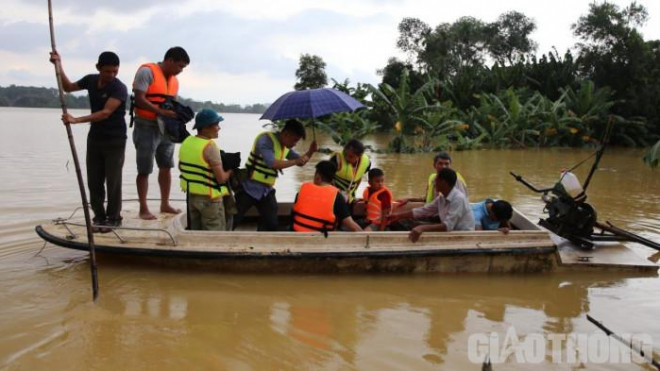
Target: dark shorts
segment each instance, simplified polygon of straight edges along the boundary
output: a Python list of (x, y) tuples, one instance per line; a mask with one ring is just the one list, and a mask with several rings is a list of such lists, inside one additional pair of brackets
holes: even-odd
[(143, 175), (151, 174), (153, 169), (154, 156), (158, 168), (172, 168), (174, 165), (173, 157), (175, 145), (165, 136), (161, 132), (156, 122), (136, 117), (132, 138), (136, 149), (136, 159), (138, 174)]

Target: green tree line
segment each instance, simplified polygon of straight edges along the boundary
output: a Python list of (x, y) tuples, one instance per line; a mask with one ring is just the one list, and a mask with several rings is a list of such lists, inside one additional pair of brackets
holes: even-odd
[[(536, 55), (537, 43), (529, 37), (536, 28), (534, 21), (520, 12), (512, 11), (502, 14), (492, 23), (472, 17), (462, 17), (453, 22), (429, 25), (416, 18), (404, 18), (399, 24), (399, 35), (395, 45), (408, 56), (403, 61), (392, 57), (380, 71), (382, 82), (376, 86), (361, 83), (352, 88), (347, 81), (334, 83), (334, 87), (350, 94), (364, 103), (369, 109), (342, 116), (354, 124), (348, 125), (335, 118), (324, 119), (325, 127), (337, 140), (350, 136), (346, 128), (362, 135), (375, 131), (393, 132), (389, 150), (402, 152), (489, 147), (593, 146), (598, 144), (608, 122), (615, 123), (611, 143), (626, 146), (650, 146), (660, 138), (660, 40), (645, 40), (638, 29), (648, 21), (648, 11), (636, 1), (624, 8), (606, 1), (590, 3), (587, 14), (581, 16), (570, 26), (576, 41), (573, 49), (561, 53), (555, 49)], [(316, 70), (325, 63), (318, 59), (314, 64)]]
[[(0, 107), (21, 107), (56, 108), (60, 107), (59, 94), (57, 89), (53, 88), (21, 86), (11, 85), (7, 87), (0, 87)], [(207, 101), (202, 102), (186, 98), (180, 98), (181, 103), (189, 106), (195, 111), (205, 108), (210, 108), (220, 112), (235, 113), (263, 113), (268, 106), (265, 104), (256, 104), (243, 106), (236, 104), (226, 104)], [(89, 101), (86, 95), (81, 95), (65, 94), (65, 101), (68, 108), (89, 108)]]

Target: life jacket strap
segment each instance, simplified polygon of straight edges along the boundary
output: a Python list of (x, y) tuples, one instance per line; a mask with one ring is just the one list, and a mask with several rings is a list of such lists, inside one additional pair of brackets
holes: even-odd
[[(309, 229), (311, 229), (323, 233), (325, 238), (329, 237), (328, 236), (328, 231), (334, 231), (334, 223), (331, 222), (325, 219), (318, 218), (314, 217), (298, 212), (292, 211), (293, 223)], [(322, 227), (312, 226), (304, 222), (297, 219), (296, 216), (305, 219), (316, 222), (322, 224)]]
[(251, 151), (247, 161), (246, 168), (251, 172), (255, 171), (264, 175), (265, 178), (272, 177), (278, 177), (277, 171), (273, 169), (266, 166), (262, 156)]
[(334, 180), (335, 184), (345, 190), (349, 188), (350, 182), (347, 181), (342, 178), (338, 177), (339, 176), (334, 176)]
[(249, 170), (258, 172), (262, 174), (266, 177), (278, 177), (278, 175), (276, 171), (270, 168), (264, 167), (262, 165), (258, 164), (247, 164), (246, 166)]
[[(217, 181), (212, 173), (208, 168), (195, 164), (179, 161), (179, 169), (182, 174), (187, 174), (200, 176), (207, 179), (212, 182), (218, 184)], [(187, 167), (198, 170), (203, 171), (201, 172), (195, 171), (184, 168)]]
[(180, 174), (179, 178), (187, 182), (188, 186), (191, 183), (197, 184), (208, 187), (218, 189), (216, 190), (222, 191), (222, 189), (227, 187), (227, 185), (226, 184), (222, 184), (214, 183), (213, 184), (206, 182), (198, 180), (192, 179), (187, 178)]
[(145, 97), (148, 98), (161, 98), (165, 99), (169, 98), (173, 100), (174, 96), (166, 94), (156, 93), (153, 93), (149, 94), (145, 94)]
[[(206, 168), (195, 164), (179, 161), (179, 169), (181, 173), (179, 176), (179, 178), (187, 182), (188, 186), (192, 183), (198, 184), (212, 188), (222, 191), (222, 187), (227, 187), (226, 183), (218, 183), (214, 176), (213, 177), (209, 175), (210, 171)], [(201, 180), (191, 179), (185, 176), (185, 174), (194, 175), (199, 176), (207, 180), (206, 182)], [(202, 170), (202, 173), (195, 171), (188, 170), (182, 167), (182, 165), (196, 169)]]

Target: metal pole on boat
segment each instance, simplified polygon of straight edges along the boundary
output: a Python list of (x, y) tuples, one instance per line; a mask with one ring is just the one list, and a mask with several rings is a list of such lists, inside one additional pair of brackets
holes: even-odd
[[(87, 206), (88, 204), (79, 161), (71, 128), (69, 123), (66, 123), (65, 126), (75, 167), (83, 208), (87, 230), (88, 242), (90, 254), (90, 264), (92, 280), (93, 300), (96, 301), (98, 297), (98, 276), (94, 240), (89, 210)], [(58, 84), (59, 98), (63, 114), (67, 114), (67, 107), (64, 98), (62, 83), (60, 62), (56, 60), (55, 67), (56, 78)], [(52, 51), (56, 51), (52, 5), (52, 1), (48, 0), (49, 21), (51, 45)]]
[(606, 147), (609, 141), (613, 127), (613, 116), (609, 115), (608, 121), (602, 141), (601, 145), (596, 154), (596, 158), (584, 183), (582, 187), (583, 189), (583, 193), (585, 193), (590, 183), (592, 177), (597, 169)]
[(617, 227), (608, 221), (604, 224), (597, 222), (594, 225), (604, 231), (607, 231), (617, 236), (621, 236), (629, 241), (636, 242), (660, 251), (660, 244), (630, 232)]
[(660, 363), (653, 358), (653, 353), (651, 350), (651, 354), (647, 354), (641, 346), (636, 346), (630, 342), (624, 339), (612, 331), (600, 322), (595, 319), (587, 314), (587, 320), (596, 326), (604, 332), (608, 336), (610, 336), (618, 341), (624, 345), (628, 346), (632, 350), (638, 354), (642, 357), (648, 362), (659, 370), (660, 370)]

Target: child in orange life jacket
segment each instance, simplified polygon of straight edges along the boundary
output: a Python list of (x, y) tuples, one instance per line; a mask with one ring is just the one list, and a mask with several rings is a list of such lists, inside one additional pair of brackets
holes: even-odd
[(384, 184), (384, 174), (382, 170), (378, 168), (373, 168), (368, 173), (368, 181), (369, 187), (366, 188), (363, 194), (363, 198), (365, 203), (366, 215), (367, 222), (370, 223), (364, 230), (383, 231), (388, 226), (387, 218), (390, 214), (394, 206), (392, 193)]

